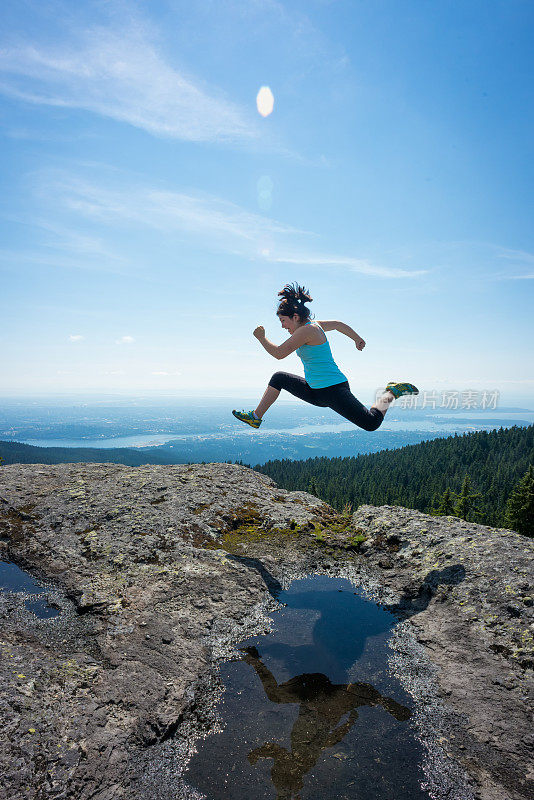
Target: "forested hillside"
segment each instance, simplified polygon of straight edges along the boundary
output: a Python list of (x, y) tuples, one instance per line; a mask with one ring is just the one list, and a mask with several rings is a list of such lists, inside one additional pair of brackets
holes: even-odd
[(340, 510), (348, 502), (355, 508), (362, 504), (406, 506), (431, 514), (441, 508), (441, 513), (454, 513), (463, 494), (465, 501), (461, 507), (465, 519), (505, 528), (506, 520), (506, 505), (513, 489), (534, 461), (534, 426), (515, 427), (464, 434), (352, 458), (313, 458), (302, 461), (276, 460), (257, 465), (254, 469), (270, 476), (284, 489), (309, 491)]
[(173, 456), (169, 454), (148, 453), (134, 448), (110, 448), (106, 449), (94, 448), (48, 447), (41, 447), (15, 442), (0, 441), (0, 457), (5, 464), (29, 463), (35, 464), (78, 463), (116, 463), (135, 466), (152, 463), (156, 464), (173, 463)]

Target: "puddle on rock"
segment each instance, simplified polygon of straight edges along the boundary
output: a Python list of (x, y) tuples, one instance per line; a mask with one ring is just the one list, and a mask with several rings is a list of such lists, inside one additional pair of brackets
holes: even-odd
[(225, 689), (220, 705), (222, 731), (201, 740), (183, 778), (210, 800), (240, 800), (244, 798), (288, 800), (393, 800), (428, 800), (429, 794), (421, 788), (423, 748), (409, 722), (413, 701), (388, 668), (388, 639), (397, 619), (356, 590), (348, 580), (323, 576), (312, 576), (295, 581), (277, 597), (285, 607), (273, 614), (273, 633), (248, 639), (240, 647), (243, 659), (221, 664), (221, 678)]
[(46, 599), (39, 599), (34, 597), (38, 595), (48, 594), (50, 590), (41, 586), (32, 576), (22, 570), (13, 563), (9, 562), (0, 561), (0, 591), (5, 592), (17, 592), (32, 596), (32, 598), (25, 599), (24, 603), (27, 609), (41, 619), (51, 618), (59, 615), (60, 611), (56, 608), (50, 605)]

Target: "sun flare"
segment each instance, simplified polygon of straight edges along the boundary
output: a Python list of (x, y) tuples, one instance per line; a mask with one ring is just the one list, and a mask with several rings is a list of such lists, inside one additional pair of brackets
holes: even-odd
[(271, 89), (267, 86), (262, 86), (257, 94), (256, 103), (259, 114), (265, 117), (269, 116), (272, 112), (274, 107), (274, 97)]

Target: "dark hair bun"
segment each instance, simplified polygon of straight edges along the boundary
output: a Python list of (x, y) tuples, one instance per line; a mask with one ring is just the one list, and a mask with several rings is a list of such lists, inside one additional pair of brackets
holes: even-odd
[(312, 298), (308, 290), (296, 283), (292, 284), (286, 284), (282, 290), (278, 292), (278, 296), (289, 303), (298, 303), (303, 304), (307, 302), (312, 302)]
[(280, 299), (276, 314), (291, 317), (298, 315), (302, 323), (309, 321), (311, 317), (310, 311), (308, 307), (303, 304), (312, 302), (312, 298), (307, 289), (295, 283), (293, 284), (286, 284), (282, 290), (277, 293)]

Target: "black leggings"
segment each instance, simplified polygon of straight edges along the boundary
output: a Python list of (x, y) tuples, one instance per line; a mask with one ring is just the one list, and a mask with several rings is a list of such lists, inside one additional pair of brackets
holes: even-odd
[(279, 390), (284, 389), (304, 401), (317, 406), (330, 408), (356, 425), (368, 431), (374, 431), (380, 426), (384, 418), (384, 414), (377, 408), (368, 409), (351, 393), (348, 381), (340, 383), (319, 389), (312, 389), (303, 377), (280, 371), (273, 374), (269, 382), (270, 386)]

